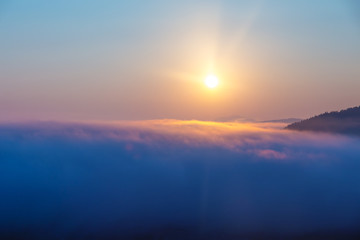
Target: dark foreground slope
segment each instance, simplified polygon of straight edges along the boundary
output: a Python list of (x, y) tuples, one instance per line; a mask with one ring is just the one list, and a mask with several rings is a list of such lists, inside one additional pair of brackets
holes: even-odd
[(301, 121), (293, 123), (287, 126), (286, 129), (296, 130), (301, 131), (314, 131), (336, 133), (347, 134), (360, 136), (360, 105), (359, 107), (355, 107), (344, 110), (331, 112), (327, 112), (311, 118)]

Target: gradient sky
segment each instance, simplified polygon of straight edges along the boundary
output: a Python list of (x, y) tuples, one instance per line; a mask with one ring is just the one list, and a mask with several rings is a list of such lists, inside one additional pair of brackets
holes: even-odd
[[(165, 118), (210, 120), (232, 116), (239, 116), (261, 120), (291, 117), (306, 117), (326, 111), (336, 110), (360, 104), (360, 3), (348, 0), (307, 0), (289, 1), (285, 0), (253, 1), (220, 0), (148, 1), (95, 1), (1, 0), (0, 5), (0, 121), (19, 120), (128, 120)], [(210, 73), (216, 74), (220, 80), (219, 88), (211, 90), (204, 87), (203, 80)]]

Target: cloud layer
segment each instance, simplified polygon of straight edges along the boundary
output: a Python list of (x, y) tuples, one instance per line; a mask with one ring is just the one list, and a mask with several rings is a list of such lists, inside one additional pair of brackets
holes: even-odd
[(224, 123), (169, 120), (155, 120), (153, 121), (101, 123), (46, 123), (4, 124), (0, 126), (0, 190), (2, 194), (0, 201), (0, 233), (3, 237), (68, 239), (97, 238), (102, 239), (143, 237), (147, 239), (166, 237), (177, 239), (233, 237), (238, 239), (269, 236), (284, 237), (324, 235), (355, 237), (360, 226), (360, 139), (337, 135), (302, 133), (283, 130), (281, 124)]

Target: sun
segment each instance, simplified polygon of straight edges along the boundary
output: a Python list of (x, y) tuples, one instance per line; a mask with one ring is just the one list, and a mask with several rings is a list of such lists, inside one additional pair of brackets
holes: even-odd
[(216, 86), (220, 83), (219, 82), (218, 78), (214, 75), (208, 75), (205, 79), (204, 84), (205, 82), (205, 85), (209, 88), (213, 88), (218, 87)]

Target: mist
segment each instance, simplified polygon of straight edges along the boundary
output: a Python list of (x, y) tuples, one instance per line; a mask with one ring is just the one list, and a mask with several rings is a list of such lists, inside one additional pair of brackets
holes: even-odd
[(359, 236), (360, 222), (360, 176), (358, 172), (360, 165), (360, 138), (334, 135), (283, 130), (281, 124), (228, 123), (170, 120), (100, 123), (62, 123), (48, 122), (1, 124), (0, 132), (0, 237), (4, 239), (22, 239), (27, 238), (50, 239), (220, 239), (225, 237), (229, 239), (290, 239), (313, 236), (354, 239)]

